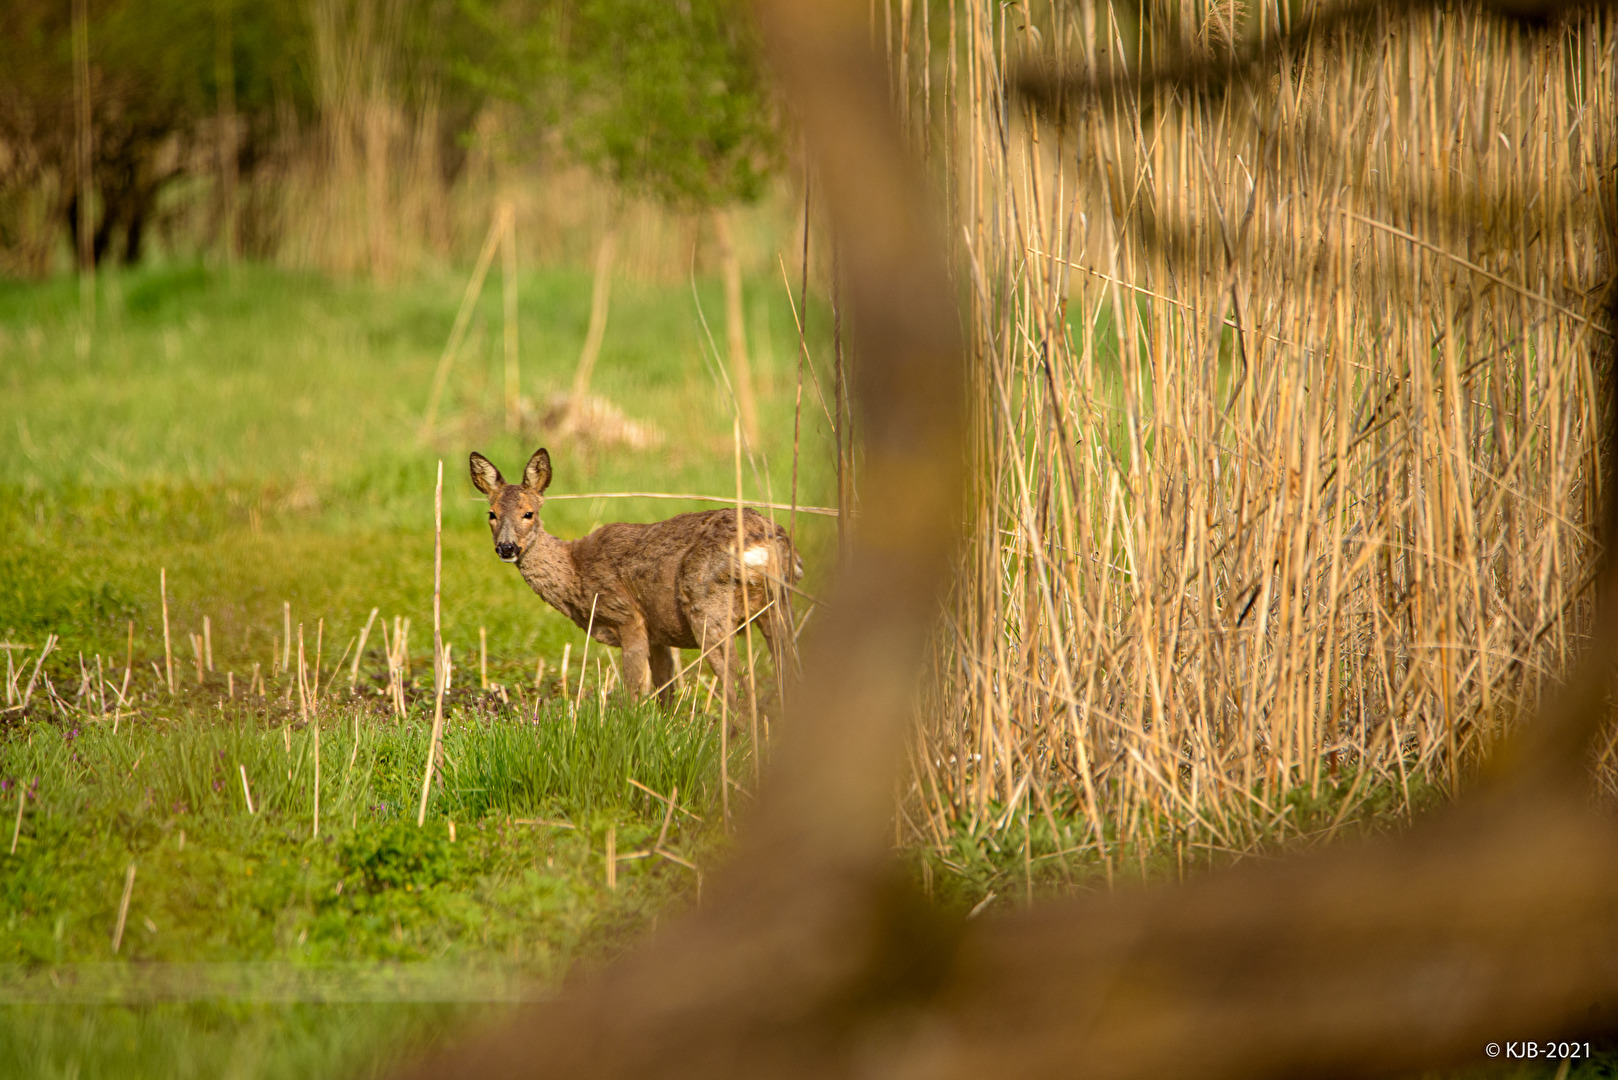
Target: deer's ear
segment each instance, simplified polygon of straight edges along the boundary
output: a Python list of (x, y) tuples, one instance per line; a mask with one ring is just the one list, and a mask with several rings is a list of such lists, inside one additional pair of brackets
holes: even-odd
[(542, 447), (536, 451), (527, 464), (524, 471), (523, 484), (536, 494), (542, 494), (551, 482), (552, 468), (547, 450)]
[(486, 496), (492, 498), (504, 487), (504, 481), (497, 467), (480, 453), (472, 452), (469, 461), (471, 478), (475, 487)]

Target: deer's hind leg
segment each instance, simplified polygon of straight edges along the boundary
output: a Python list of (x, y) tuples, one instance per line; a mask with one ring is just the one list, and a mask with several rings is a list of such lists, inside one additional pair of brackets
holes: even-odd
[(649, 649), (649, 663), (652, 689), (657, 692), (660, 703), (666, 707), (673, 705), (675, 694), (674, 680), (678, 665), (678, 659), (675, 650), (670, 646), (652, 645)]
[(734, 684), (736, 619), (729, 609), (728, 597), (711, 598), (703, 604), (697, 619), (693, 620), (702, 627), (702, 644), (709, 668), (718, 684), (724, 703), (724, 708), (734, 724), (736, 711), (736, 696)]

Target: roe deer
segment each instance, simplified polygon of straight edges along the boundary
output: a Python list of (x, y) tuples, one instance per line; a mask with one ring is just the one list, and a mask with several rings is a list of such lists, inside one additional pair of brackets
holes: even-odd
[(650, 524), (612, 523), (576, 540), (565, 541), (546, 532), (538, 515), (553, 472), (548, 453), (543, 447), (530, 458), (519, 484), (508, 484), (491, 461), (474, 451), (469, 461), (472, 482), (489, 500), (489, 522), (498, 558), (516, 564), (524, 580), (542, 598), (601, 643), (621, 648), (623, 679), (632, 696), (639, 697), (655, 689), (664, 703), (672, 702), (678, 648), (704, 648), (728, 702), (733, 700), (729, 639), (751, 618), (757, 619), (778, 669), (790, 652), (793, 638), (790, 599), (783, 583), (802, 579), (802, 564), (785, 531), (755, 511), (744, 510), (741, 559), (737, 559), (738, 533), (734, 508), (691, 513)]

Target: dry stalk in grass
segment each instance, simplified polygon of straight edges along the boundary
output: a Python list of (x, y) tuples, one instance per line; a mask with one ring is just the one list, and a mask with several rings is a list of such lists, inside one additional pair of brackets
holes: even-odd
[[(719, 503), (733, 505), (737, 502), (736, 497), (664, 492), (610, 492), (606, 493), (547, 494), (546, 501), (633, 498), (657, 499)], [(799, 512), (823, 516), (837, 516), (838, 511), (833, 508), (747, 500), (744, 505), (752, 508)]]
[(174, 692), (173, 665), (166, 587), (166, 568), (160, 568), (160, 598), (161, 604), (165, 654), (165, 677), (167, 689), (171, 696)]
[(434, 715), (427, 758), (425, 765), (418, 815), (418, 827), (424, 826), (432, 778), (438, 763), (443, 726), (443, 700), (447, 682), (446, 657), (441, 631), (442, 525), (442, 488), (443, 470), (441, 459), (437, 466), (435, 496), (434, 577), (433, 602), (434, 632)]
[(117, 954), (121, 948), (121, 944), (136, 875), (137, 865), (132, 862), (127, 869), (126, 877), (117, 915), (111, 943), (113, 953)]
[[(1618, 657), (1618, 572), (1604, 560), (1591, 649), (1565, 691), (1494, 758), (1504, 772), (1483, 791), (1405, 836), (1208, 876), (1184, 887), (1094, 896), (965, 923), (947, 919), (885, 881), (891, 789), (928, 624), (954, 554), (962, 385), (942, 261), (929, 239), (916, 172), (903, 159), (881, 67), (865, 48), (867, 6), (855, 0), (806, 4), (764, 0), (768, 42), (826, 183), (861, 348), (855, 386), (867, 439), (866, 504), (839, 590), (806, 650), (805, 683), (794, 696), (760, 801), (709, 901), (624, 960), (499, 1030), (411, 1070), (414, 1076), (793, 1076), (830, 1075), (1230, 1077), (1325, 1071), (1357, 1076), (1475, 1061), (1485, 1041), (1522, 1031), (1550, 1037), (1614, 1017), (1618, 982), (1607, 959), (1618, 946), (1618, 827), (1589, 800), (1585, 757), (1605, 717)], [(1061, 484), (1044, 497), (1020, 462), (1008, 461), (1017, 518), (1031, 547), (1052, 508), (1084, 493)], [(1263, 407), (1302, 395), (1278, 363), (1250, 365), (1242, 377), (1273, 382)], [(1137, 508), (1115, 474), (1101, 509), (1112, 522), (1171, 510)], [(1293, 503), (1316, 498), (1320, 479), (1301, 452), (1283, 463), (1304, 475), (1280, 488)], [(1144, 746), (1162, 737), (1167, 709), (1132, 722)], [(1015, 417), (1019, 401), (987, 370), (992, 406)], [(1054, 607), (1047, 576), (1023, 602), (1048, 615)], [(1138, 462), (1146, 440), (1128, 425), (1119, 437)], [(1245, 582), (1235, 592), (1249, 611), (1266, 584)], [(1331, 445), (1330, 429), (1301, 432), (1300, 446)], [(1410, 406), (1461, 408), (1454, 395), (1437, 394)], [(1615, 493), (1609, 484), (1603, 539), (1614, 538)], [(1026, 386), (1060, 382), (1031, 365)], [(1098, 562), (1143, 555), (1106, 546)], [(1607, 436), (1618, 434), (1617, 407), (1606, 410)], [(1283, 736), (1305, 754), (1308, 731)], [(1268, 533), (1297, 526), (1275, 514)], [(1513, 528), (1499, 552), (1528, 538)], [(1230, 408), (1261, 409), (1229, 392)], [(1434, 435), (1438, 461), (1455, 451)]]
[[(380, 609), (373, 606), (358, 637), (358, 642), (353, 655), (350, 676), (350, 690), (356, 689), (359, 668), (369, 633)], [(387, 627), (384, 620), (384, 632)]]
[(476, 302), (480, 296), (485, 278), (501, 240), (512, 227), (513, 210), (509, 203), (503, 203), (497, 210), (466, 287), (448, 339), (437, 365), (420, 427), (420, 438), (424, 441), (430, 437), (436, 423), (442, 396), (452, 364), (458, 354)]
[(599, 241), (595, 264), (590, 318), (585, 341), (576, 368), (571, 390), (559, 421), (560, 428), (571, 431), (580, 421), (593, 376), (593, 372), (604, 336), (609, 309), (612, 275), (617, 243), (617, 229), (615, 224), (607, 228)]

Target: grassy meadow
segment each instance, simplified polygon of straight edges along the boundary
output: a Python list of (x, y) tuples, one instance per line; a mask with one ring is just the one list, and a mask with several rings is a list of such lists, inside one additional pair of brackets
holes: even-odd
[[(519, 282), (524, 431), (505, 431), (500, 291), (487, 289), (456, 359), (433, 437), (418, 435), (429, 386), (465, 283), (451, 275), (388, 288), (248, 265), (228, 272), (190, 263), (101, 276), (93, 330), (85, 334), (74, 281), (0, 285), (0, 639), (9, 645), (8, 708), (0, 717), (0, 967), (10, 972), (123, 970), (103, 965), (287, 965), (317, 981), (298, 1004), (231, 982), (212, 991), (92, 990), (65, 993), (22, 978), (0, 1010), (0, 1075), (303, 1075), (360, 1069), (523, 982), (553, 985), (572, 964), (608, 954), (700, 891), (700, 869), (723, 842), (717, 703), (693, 677), (674, 711), (630, 706), (614, 693), (608, 650), (591, 648), (583, 683), (584, 636), (493, 557), (481, 500), (466, 478), (466, 453), (479, 448), (513, 477), (546, 434), (536, 414), (569, 384), (589, 316), (589, 272), (534, 271)], [(555, 494), (640, 490), (735, 495), (732, 411), (703, 321), (724, 327), (718, 284), (695, 283), (618, 282), (593, 389), (659, 438), (645, 450), (596, 439), (551, 440)], [(765, 279), (748, 287), (764, 439), (743, 464), (746, 498), (790, 502), (797, 329), (783, 290)], [(453, 663), (441, 778), (430, 795), (427, 828), (415, 826), (431, 720), (433, 493), (438, 461), (444, 461), (443, 632)], [(552, 502), (546, 526), (571, 537), (609, 520), (649, 520), (712, 504), (608, 499)], [(832, 502), (827, 421), (812, 384), (804, 398), (799, 501)], [(382, 962), (404, 964), (415, 990), (317, 1005), (322, 978)], [(812, 576), (836, 543), (833, 518), (798, 516)], [(484, 983), (447, 990), (436, 972), (489, 971)], [(166, 592), (175, 692), (168, 691), (160, 571)], [(300, 634), (315, 722), (295, 687)], [(752, 776), (745, 738), (732, 746), (731, 776)], [(379, 611), (356, 667), (353, 649), (373, 607)], [(34, 662), (50, 634), (60, 641), (35, 679)], [(314, 799), (317, 729), (321, 765), (318, 837)], [(391, 653), (404, 712), (393, 703)]]
[[(454, 365), (434, 438), (417, 437), (431, 381), (465, 283), (451, 276), (388, 289), (248, 266), (228, 275), (190, 264), (102, 278), (95, 329), (84, 346), (75, 283), (0, 286), (1, 531), (5, 536), (0, 627), (28, 637), (56, 633), (77, 652), (126, 655), (129, 619), (143, 661), (162, 651), (159, 570), (166, 569), (173, 632), (183, 643), (209, 616), (216, 669), (265, 664), (288, 601), (296, 624), (326, 619), (328, 644), (338, 651), (359, 632), (371, 607), (429, 629), (435, 462), (444, 461), (444, 635), (464, 662), (485, 626), (491, 662), (532, 670), (540, 654), (558, 664), (565, 641), (580, 649), (584, 635), (554, 618), (491, 553), (482, 500), (466, 477), (466, 455), (479, 448), (514, 478), (546, 434), (536, 420), (520, 435), (503, 430), (500, 294), (488, 288)], [(661, 435), (661, 444), (640, 452), (604, 445), (551, 445), (556, 471), (551, 494), (643, 490), (735, 495), (730, 403), (700, 319), (723, 324), (717, 285), (644, 285), (630, 281), (617, 286), (594, 390)], [(587, 326), (590, 280), (586, 272), (536, 272), (521, 281), (520, 333), (525, 395), (540, 403), (567, 388)], [(754, 282), (755, 333), (768, 328), (769, 346), (755, 345), (764, 386), (762, 446), (743, 472), (747, 498), (789, 502), (792, 469), (792, 384), (797, 335), (782, 289)], [(650, 520), (710, 504), (642, 500), (557, 501), (547, 507), (547, 527), (566, 538), (612, 520)], [(802, 502), (827, 498), (826, 422), (812, 387), (805, 398)], [(811, 557), (835, 534), (811, 517), (801, 531)]]
[[(1596, 309), (1610, 261), (1591, 236), (1609, 201), (1618, 29), (1601, 17), (1533, 31), (1468, 12), (1413, 10), (1333, 35), (1275, 79), (1238, 80), (1203, 99), (1166, 84), (1073, 118), (1007, 106), (1019, 48), (1074, 63), (1117, 33), (1114, 7), (963, 2), (949, 7), (947, 58), (933, 4), (886, 30), (905, 116), (947, 194), (970, 358), (964, 544), (925, 682), (894, 843), (927, 894), (964, 913), (1061, 889), (1130, 888), (1355, 832), (1395, 829), (1458, 793), (1584, 645), (1598, 491)], [(556, 466), (544, 523), (565, 538), (612, 520), (653, 520), (712, 503), (565, 496), (631, 491), (736, 496), (738, 466), (718, 277), (620, 273), (592, 390), (651, 437), (630, 445), (610, 425), (560, 439), (546, 410), (569, 386), (590, 322), (591, 271), (537, 260), (518, 280), (522, 410), (508, 431), (503, 306), (497, 270), (476, 304), (431, 432), (421, 417), (466, 284), (466, 267), (366, 277), (166, 256), (97, 277), (92, 319), (70, 277), (0, 285), (0, 828), (0, 1076), (301, 1076), (375, 1072), (458, 1020), (486, 1017), (617, 951), (698, 896), (756, 773), (748, 737), (727, 741), (706, 681), (688, 676), (673, 710), (628, 705), (613, 689), (613, 661), (496, 560), (465, 458), (479, 449), (513, 478), (541, 444)], [(797, 325), (772, 256), (749, 270), (745, 308), (762, 424), (739, 469), (745, 498), (837, 505), (833, 327), (824, 294), (813, 295), (800, 400)], [(416, 826), (432, 713), (433, 494), (443, 464), (443, 635), (453, 661), (442, 766)], [(838, 539), (832, 517), (796, 517), (809, 595), (823, 591)], [(1167, 10), (1133, 26), (1155, 51), (1194, 39)]]

